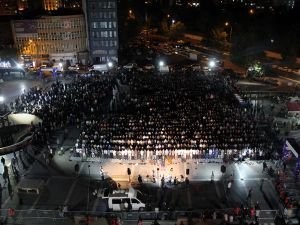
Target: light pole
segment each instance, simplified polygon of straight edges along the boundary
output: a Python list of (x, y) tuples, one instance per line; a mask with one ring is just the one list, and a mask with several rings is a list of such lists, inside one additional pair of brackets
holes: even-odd
[(87, 205), (86, 210), (88, 213), (89, 209), (89, 199), (90, 185), (90, 165), (88, 164), (89, 179), (88, 183), (88, 187), (87, 200)]
[[(0, 113), (2, 109), (2, 104), (3, 106), (3, 111), (5, 111), (4, 102), (5, 101), (5, 97), (1, 95), (0, 96)], [(1, 140), (1, 139), (0, 138), (0, 140)]]
[(229, 22), (225, 22), (225, 26), (228, 27), (230, 26), (229, 41), (231, 42), (232, 32), (232, 26)]

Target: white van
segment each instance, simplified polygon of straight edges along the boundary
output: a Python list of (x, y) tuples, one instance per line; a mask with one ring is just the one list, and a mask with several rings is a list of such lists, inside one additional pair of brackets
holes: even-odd
[[(134, 197), (129, 197), (124, 195), (122, 196), (112, 196), (108, 198), (108, 206), (111, 211), (121, 211), (129, 209), (125, 207), (129, 207), (134, 211), (144, 211), (145, 209), (145, 204), (143, 203), (138, 199)], [(131, 208), (130, 206), (131, 204)]]
[(140, 201), (136, 196), (138, 191), (132, 188), (130, 188), (128, 192), (124, 191), (119, 191), (115, 192), (107, 197), (108, 201), (108, 208), (112, 211), (120, 211), (127, 210), (129, 209), (125, 207), (129, 207), (134, 211), (144, 211), (145, 209), (145, 204)]

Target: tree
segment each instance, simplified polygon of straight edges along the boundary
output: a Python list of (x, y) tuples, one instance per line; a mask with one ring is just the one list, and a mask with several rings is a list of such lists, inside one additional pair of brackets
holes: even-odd
[(169, 35), (169, 29), (168, 22), (165, 18), (161, 23), (160, 25), (160, 29), (159, 30), (161, 34), (164, 34)]
[(229, 44), (227, 40), (228, 34), (224, 30), (219, 27), (212, 29), (211, 33), (211, 37), (215, 43), (215, 45), (223, 50), (228, 49), (230, 44)]
[(264, 55), (264, 50), (265, 50), (264, 46), (261, 45), (255, 32), (249, 30), (247, 31), (241, 32), (237, 33), (237, 31), (232, 37), (231, 58), (232, 61), (239, 64), (246, 65), (252, 64), (255, 60), (259, 59), (260, 57)]
[(177, 40), (182, 38), (184, 35), (186, 29), (185, 26), (182, 22), (179, 21), (171, 25), (170, 30), (170, 34), (169, 34), (171, 39)]

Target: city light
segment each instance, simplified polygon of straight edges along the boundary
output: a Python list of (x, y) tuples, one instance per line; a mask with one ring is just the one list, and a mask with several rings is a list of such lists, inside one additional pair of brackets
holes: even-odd
[(209, 61), (209, 64), (208, 64), (210, 68), (214, 68), (216, 66), (216, 62), (213, 60)]
[(0, 96), (0, 103), (3, 103), (5, 100), (4, 96)]
[(109, 68), (112, 68), (113, 67), (113, 63), (112, 62), (108, 62), (107, 64)]
[(172, 24), (176, 23), (175, 22), (174, 18), (173, 20), (172, 18)]
[(26, 88), (26, 87), (24, 83), (21, 83), (20, 86), (21, 90), (27, 89)]
[(17, 68), (21, 69), (23, 67), (22, 64), (17, 63), (16, 66)]
[(162, 67), (165, 65), (164, 61), (159, 61), (159, 66)]

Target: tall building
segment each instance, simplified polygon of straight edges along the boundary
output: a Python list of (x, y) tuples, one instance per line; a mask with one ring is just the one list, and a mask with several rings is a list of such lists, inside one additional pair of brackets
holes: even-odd
[(0, 16), (5, 16), (16, 15), (17, 11), (17, 0), (0, 0), (0, 8), (1, 6), (0, 12)]
[(86, 23), (88, 38), (88, 46), (93, 63), (106, 63), (109, 61), (118, 61), (118, 34), (117, 11), (117, 0), (83, 0), (83, 10), (85, 14), (86, 19)]
[(87, 63), (78, 58), (78, 53), (86, 51), (86, 37), (85, 20), (83, 15), (70, 15), (66, 16), (42, 16), (41, 18), (29, 20), (12, 20), (12, 31), (15, 45), (20, 55), (27, 55), (31, 56), (38, 66), (42, 61), (61, 62), (68, 62), (71, 64), (80, 63), (84, 64)]

